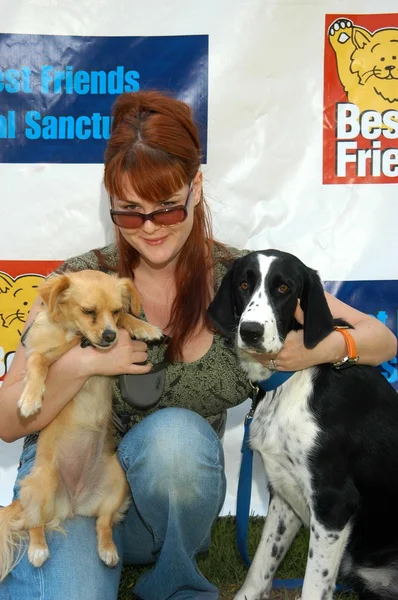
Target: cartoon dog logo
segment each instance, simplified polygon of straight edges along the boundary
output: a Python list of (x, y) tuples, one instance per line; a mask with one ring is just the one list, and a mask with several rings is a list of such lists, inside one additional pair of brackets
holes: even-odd
[(43, 279), (43, 276), (32, 274), (28, 274), (20, 275), (15, 279), (6, 273), (0, 271), (0, 363), (0, 377), (3, 375), (11, 353), (15, 352), (18, 343), (29, 311), (33, 302), (37, 296), (37, 289), (40, 283)]
[(362, 113), (367, 110), (375, 110), (381, 114), (388, 110), (398, 110), (398, 28), (379, 29), (372, 33), (366, 29), (355, 25), (350, 19), (339, 18), (329, 27), (328, 39), (335, 53), (338, 73), (340, 81), (347, 95), (349, 102), (355, 104)]

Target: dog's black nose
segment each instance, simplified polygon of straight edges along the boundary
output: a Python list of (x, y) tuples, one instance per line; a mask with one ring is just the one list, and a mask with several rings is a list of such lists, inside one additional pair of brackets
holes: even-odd
[(102, 340), (105, 342), (110, 343), (114, 341), (116, 337), (116, 332), (112, 330), (108, 329), (107, 329), (103, 331), (102, 336)]
[(257, 322), (252, 322), (248, 321), (246, 322), (242, 322), (239, 329), (240, 335), (243, 341), (248, 344), (255, 343), (259, 341), (262, 337), (264, 333), (264, 326)]

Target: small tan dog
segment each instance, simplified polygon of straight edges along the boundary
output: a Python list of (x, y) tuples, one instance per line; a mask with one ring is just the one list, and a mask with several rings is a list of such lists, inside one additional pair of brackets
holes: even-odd
[[(95, 517), (99, 556), (107, 566), (114, 566), (119, 559), (112, 535), (112, 525), (120, 521), (129, 505), (130, 497), (127, 481), (116, 456), (111, 427), (113, 377), (91, 376), (79, 392), (40, 433), (33, 470), (21, 482), (20, 499), (0, 510), (0, 582), (4, 579), (19, 559), (20, 551), (15, 558), (15, 551), (29, 532), (28, 557), (33, 566), (40, 567), (49, 556), (44, 529), (61, 529), (61, 522), (76, 515)], [(46, 305), (39, 313), (24, 338), (27, 354), (27, 375), (24, 389), (18, 404), (21, 415), (26, 418), (40, 410), (49, 366), (85, 338), (96, 348), (105, 351), (118, 341), (118, 328), (125, 328), (133, 338), (145, 340), (161, 339), (162, 333), (159, 329), (132, 316), (129, 312), (139, 314), (140, 304), (137, 291), (129, 279), (119, 278), (96, 271), (86, 270), (51, 277), (40, 285), (39, 292)]]

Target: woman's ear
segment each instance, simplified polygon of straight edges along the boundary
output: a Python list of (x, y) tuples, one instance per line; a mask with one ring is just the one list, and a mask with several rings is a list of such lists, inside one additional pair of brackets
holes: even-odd
[(125, 312), (129, 312), (131, 311), (134, 315), (139, 316), (141, 309), (141, 303), (139, 294), (136, 288), (133, 283), (129, 278), (126, 277), (119, 280), (122, 289), (122, 293), (123, 307)]
[(64, 292), (70, 287), (70, 279), (65, 273), (64, 274), (51, 276), (40, 284), (38, 288), (38, 292), (46, 304), (50, 313), (54, 313), (57, 307), (65, 298)]
[(304, 344), (306, 348), (313, 348), (323, 339), (334, 330), (334, 321), (327, 302), (321, 281), (317, 272), (305, 266), (303, 284), (303, 288), (300, 299), (300, 305), (304, 314)]
[(235, 292), (233, 283), (236, 261), (234, 261), (221, 282), (221, 284), (214, 298), (207, 309), (207, 314), (218, 330), (227, 337), (232, 337), (236, 330), (239, 320), (235, 308)]

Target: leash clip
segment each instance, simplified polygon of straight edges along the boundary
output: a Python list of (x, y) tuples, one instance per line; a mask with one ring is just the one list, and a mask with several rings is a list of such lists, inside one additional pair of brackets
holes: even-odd
[(245, 426), (250, 422), (254, 415), (254, 410), (253, 405), (250, 410), (247, 414), (244, 422)]
[(257, 396), (259, 392), (259, 387), (251, 382), (252, 381), (249, 381), (251, 387), (252, 387), (254, 394), (253, 392), (252, 404), (250, 409), (245, 418), (244, 424), (247, 425), (249, 421), (253, 418), (255, 410), (255, 403)]

